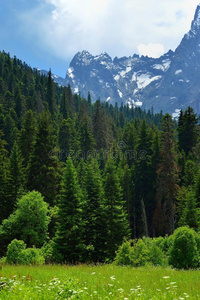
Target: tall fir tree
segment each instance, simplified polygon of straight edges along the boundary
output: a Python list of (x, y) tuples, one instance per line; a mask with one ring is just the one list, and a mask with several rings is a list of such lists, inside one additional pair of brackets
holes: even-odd
[[(175, 203), (177, 195), (179, 178), (179, 170), (176, 161), (175, 141), (173, 125), (172, 119), (170, 115), (166, 114), (163, 119), (162, 124), (162, 136), (161, 156), (161, 160), (158, 166), (157, 173), (157, 190), (156, 194), (157, 206), (155, 210), (154, 217), (154, 224), (155, 234), (158, 235), (172, 234), (174, 232), (175, 216)], [(161, 224), (163, 225), (161, 228)]]
[(61, 255), (63, 261), (73, 263), (79, 262), (82, 258), (82, 254), (84, 249), (83, 236), (82, 206), (83, 196), (79, 185), (76, 171), (71, 158), (69, 157), (67, 160), (61, 186), (61, 192), (58, 204), (59, 209), (58, 213), (58, 217), (57, 230), (55, 240), (57, 250)]
[(100, 101), (101, 100), (97, 100), (95, 106), (94, 114), (93, 117), (93, 121), (94, 135), (96, 142), (96, 147), (98, 151), (101, 149), (109, 150), (107, 149), (109, 149), (112, 142), (112, 138), (110, 124), (109, 124), (107, 116), (106, 116), (104, 108), (101, 106)]
[(27, 187), (30, 191), (35, 190), (40, 192), (44, 197), (45, 201), (49, 203), (51, 206), (55, 204), (59, 189), (60, 183), (60, 168), (58, 158), (55, 152), (55, 140), (53, 132), (53, 127), (52, 123), (51, 118), (48, 112), (44, 111), (40, 116), (39, 121), (38, 130), (32, 151), (30, 157), (28, 164), (27, 171)]
[(189, 106), (183, 114), (182, 110), (181, 110), (178, 123), (178, 132), (179, 144), (179, 148), (184, 150), (187, 156), (192, 149), (196, 144), (197, 140), (197, 127), (198, 119), (193, 109)]
[(85, 261), (96, 262), (101, 262), (105, 261), (106, 256), (107, 238), (107, 234), (105, 225), (107, 221), (107, 216), (106, 212), (105, 199), (102, 181), (101, 175), (97, 161), (94, 159), (90, 158), (90, 161), (87, 161), (85, 169), (84, 177), (82, 187), (83, 185), (84, 197), (84, 204), (83, 208), (84, 214), (84, 240), (86, 247), (86, 251), (84, 259)]
[(55, 98), (54, 83), (52, 78), (51, 69), (48, 74), (47, 91), (46, 97), (48, 105), (49, 110), (52, 116), (54, 116), (56, 112), (56, 103)]
[(24, 181), (25, 179), (24, 174), (23, 161), (21, 153), (18, 145), (17, 142), (15, 142), (11, 152), (10, 159), (9, 173), (9, 177), (8, 184), (10, 192), (10, 207), (14, 210), (17, 200), (22, 194), (25, 186), (24, 185)]
[(12, 209), (10, 209), (9, 199), (8, 182), (9, 170), (8, 153), (5, 147), (6, 147), (6, 143), (4, 139), (3, 138), (3, 133), (4, 132), (0, 131), (0, 224), (6, 218), (7, 218), (12, 211)]
[(22, 154), (23, 160), (23, 166), (26, 167), (30, 157), (30, 155), (33, 149), (33, 145), (35, 140), (37, 127), (36, 124), (36, 118), (32, 110), (28, 110), (25, 114), (22, 123), (22, 128), (19, 133), (19, 144), (20, 150)]
[(104, 176), (104, 186), (106, 203), (107, 215), (107, 224), (108, 236), (107, 253), (107, 257), (112, 260), (114, 257), (116, 251), (121, 244), (124, 238), (130, 238), (130, 227), (128, 221), (128, 217), (126, 205), (123, 199), (122, 190), (116, 167), (114, 163), (113, 159), (108, 159), (105, 167)]

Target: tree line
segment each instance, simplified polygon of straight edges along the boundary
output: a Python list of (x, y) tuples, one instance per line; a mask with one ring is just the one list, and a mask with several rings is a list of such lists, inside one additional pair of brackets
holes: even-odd
[(199, 147), (200, 139), (198, 118), (191, 107), (181, 112), (177, 124), (169, 114), (158, 113), (154, 114), (153, 109), (146, 111), (126, 105), (112, 105), (108, 103), (101, 103), (99, 99), (93, 104), (89, 92), (87, 99), (73, 93), (70, 86), (61, 87), (54, 83), (50, 71), (48, 76), (41, 75), (39, 71), (30, 67), (16, 58), (12, 58), (4, 52), (0, 52), (0, 220), (1, 256), (5, 253), (8, 244), (15, 238), (21, 239), (29, 246), (41, 247), (47, 242), (52, 243), (58, 259), (71, 262), (84, 261), (109, 261), (113, 259), (115, 252), (125, 239), (133, 238), (171, 235), (177, 227), (187, 225), (198, 231), (200, 222), (200, 160)]

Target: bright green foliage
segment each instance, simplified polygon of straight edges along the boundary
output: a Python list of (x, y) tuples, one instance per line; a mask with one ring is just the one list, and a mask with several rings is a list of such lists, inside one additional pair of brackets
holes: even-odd
[(67, 262), (78, 262), (81, 258), (82, 253), (83, 249), (83, 233), (82, 210), (82, 195), (80, 187), (78, 183), (77, 174), (70, 156), (67, 161), (62, 181), (62, 185), (60, 197), (58, 204), (59, 209), (58, 214), (58, 222), (56, 235), (55, 240), (58, 252), (62, 255), (63, 260)]
[(139, 239), (135, 245), (134, 245), (133, 249), (133, 253), (132, 257), (134, 266), (144, 266), (149, 259), (149, 252), (148, 248), (144, 242), (142, 241), (144, 240)]
[(48, 211), (48, 206), (39, 192), (33, 191), (25, 195), (20, 198), (17, 203), (17, 208), (15, 212), (9, 216), (9, 218), (4, 220), (0, 231), (2, 236), (5, 240), (10, 241), (15, 238), (23, 240), (29, 247), (34, 245), (35, 247), (43, 245), (47, 237), (48, 233), (48, 226), (49, 222)]
[(196, 235), (195, 231), (192, 230), (187, 227), (179, 227), (174, 233), (173, 243), (170, 250), (169, 257), (169, 263), (174, 267), (180, 269), (185, 269), (189, 268), (196, 267), (198, 263), (198, 257), (199, 253), (197, 247)]
[(131, 245), (131, 241), (125, 241), (119, 248), (117, 252), (116, 251), (116, 256), (114, 260), (114, 263), (117, 265), (133, 265), (133, 247)]
[(44, 263), (44, 259), (42, 255), (41, 256), (41, 251), (40, 249), (32, 248), (27, 248), (26, 250), (26, 244), (21, 240), (14, 239), (8, 246), (7, 251), (6, 262), (10, 264), (16, 264), (29, 265), (31, 264), (36, 265), (40, 265)]
[(8, 246), (7, 249), (6, 261), (10, 264), (19, 264), (20, 262), (20, 255), (23, 250), (25, 250), (26, 246), (26, 244), (21, 240), (14, 239)]
[(182, 199), (182, 204), (183, 206), (180, 217), (179, 225), (182, 226), (188, 225), (191, 228), (198, 230), (198, 229), (200, 226), (200, 209), (198, 208), (197, 207), (197, 201), (194, 189), (191, 188), (185, 191), (184, 199)]
[(115, 252), (121, 244), (122, 238), (130, 238), (130, 232), (126, 207), (122, 195), (122, 190), (116, 168), (112, 159), (109, 159), (105, 167), (104, 180), (104, 186), (106, 203), (107, 215), (108, 242), (108, 258), (113, 259)]

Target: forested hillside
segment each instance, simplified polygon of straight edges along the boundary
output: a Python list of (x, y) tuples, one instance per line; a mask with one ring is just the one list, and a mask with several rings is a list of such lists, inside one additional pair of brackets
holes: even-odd
[(50, 70), (47, 78), (15, 57), (11, 59), (8, 53), (0, 52), (0, 225), (0, 256), (5, 255), (8, 244), (15, 238), (24, 241), (28, 247), (44, 247), (54, 249), (54, 260), (72, 262), (101, 261), (112, 261), (116, 251), (125, 239), (147, 236), (163, 236), (172, 234), (177, 227), (187, 225), (197, 231), (200, 226), (200, 136), (198, 119), (192, 108), (188, 107), (186, 111), (181, 111), (177, 125), (168, 114), (154, 114), (153, 108), (147, 112), (137, 108), (101, 103), (99, 99), (93, 105), (89, 92), (87, 99), (83, 99), (80, 94), (73, 95), (70, 86), (60, 87), (53, 82)]

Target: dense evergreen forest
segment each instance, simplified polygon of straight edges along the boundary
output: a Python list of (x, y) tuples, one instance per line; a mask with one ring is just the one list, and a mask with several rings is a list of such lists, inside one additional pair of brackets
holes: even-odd
[(141, 108), (131, 108), (127, 105), (115, 106), (97, 101), (92, 104), (89, 92), (87, 99), (83, 99), (80, 94), (73, 94), (70, 87), (61, 87), (53, 82), (50, 70), (48, 76), (41, 75), (39, 71), (30, 67), (15, 57), (11, 59), (5, 52), (0, 52), (0, 225), (0, 256), (5, 255), (8, 244), (15, 238), (24, 241), (28, 247), (53, 247), (55, 261), (77, 262), (96, 261), (104, 262), (113, 260), (116, 251), (125, 239), (147, 236), (153, 237), (171, 235), (177, 227), (186, 225), (198, 231), (200, 227), (200, 143), (199, 119), (191, 107), (181, 112), (177, 123), (167, 114), (154, 114), (153, 109), (144, 112)]

